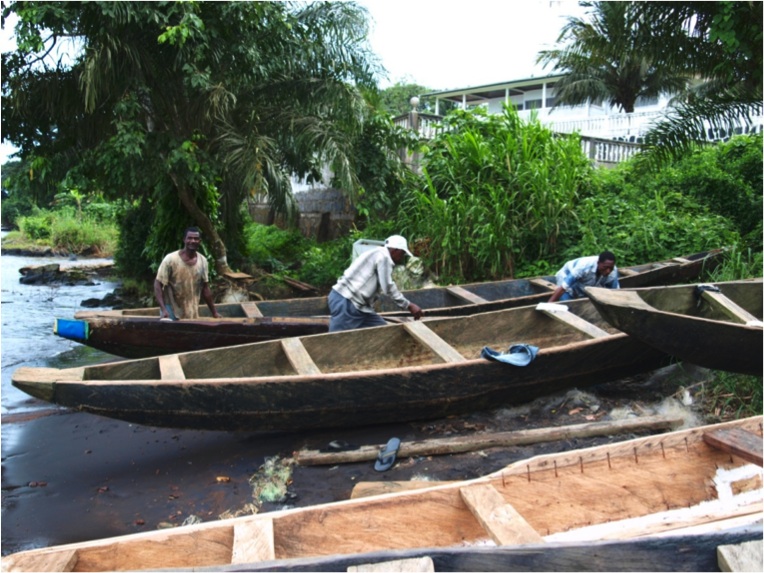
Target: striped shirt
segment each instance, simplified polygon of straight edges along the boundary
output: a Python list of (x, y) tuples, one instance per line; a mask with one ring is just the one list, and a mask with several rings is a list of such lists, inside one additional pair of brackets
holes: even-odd
[(617, 267), (614, 267), (611, 273), (607, 276), (597, 276), (597, 267), (599, 259), (598, 255), (583, 257), (568, 261), (556, 275), (557, 286), (563, 288), (571, 297), (576, 298), (586, 297), (584, 287), (593, 286), (617, 289), (619, 287)]
[(377, 247), (369, 250), (360, 255), (346, 270), (334, 286), (333, 290), (352, 302), (361, 312), (375, 313), (373, 306), (380, 293), (390, 296), (400, 308), (406, 310), (410, 303), (399, 291), (392, 278), (394, 263), (387, 247)]

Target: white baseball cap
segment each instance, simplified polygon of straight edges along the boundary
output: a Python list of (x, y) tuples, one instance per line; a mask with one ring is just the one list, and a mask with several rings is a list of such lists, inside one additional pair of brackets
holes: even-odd
[(403, 236), (397, 235), (392, 235), (385, 240), (385, 246), (389, 248), (398, 249), (404, 251), (407, 255), (412, 256), (414, 255), (408, 250), (407, 241)]

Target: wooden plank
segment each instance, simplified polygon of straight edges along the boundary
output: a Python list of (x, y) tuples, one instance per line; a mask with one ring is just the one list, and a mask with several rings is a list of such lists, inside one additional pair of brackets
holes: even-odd
[(552, 282), (545, 279), (537, 278), (533, 278), (535, 279), (530, 279), (530, 283), (553, 291), (556, 290), (557, 286), (556, 284)]
[(266, 561), (275, 559), (275, 552), (273, 522), (270, 518), (261, 520), (240, 522), (234, 526), (234, 537), (231, 564)]
[(740, 322), (744, 324), (748, 322), (759, 322), (759, 319), (721, 293), (712, 291), (704, 290), (701, 295), (703, 299), (713, 305), (715, 305), (731, 319)]
[(450, 287), (446, 287), (446, 291), (459, 298), (473, 304), (480, 304), (489, 302), (489, 301), (459, 286), (452, 286)]
[[(12, 570), (19, 571), (52, 572), (69, 572), (74, 570), (78, 560), (77, 549), (71, 549), (45, 553), (40, 553), (27, 556), (22, 556), (22, 559), (14, 561)], [(5, 566), (2, 571), (6, 571)]]
[(631, 269), (625, 268), (621, 269), (620, 267), (617, 271), (619, 276), (627, 277), (639, 274), (639, 272)]
[(430, 349), (447, 363), (454, 363), (465, 362), (468, 360), (430, 329), (421, 321), (408, 322), (404, 324), (404, 328), (416, 339)]
[(670, 260), (683, 264), (693, 262), (689, 260), (689, 259), (681, 257), (675, 257)]
[(434, 562), (430, 557), (426, 556), (417, 558), (403, 559), (373, 563), (369, 563), (347, 566), (347, 572), (389, 572), (393, 573), (414, 572), (435, 572)]
[(455, 481), (411, 480), (409, 481), (384, 481), (362, 482), (357, 483), (351, 491), (350, 499), (354, 499), (379, 495), (383, 495), (443, 485), (459, 483)]
[(703, 438), (706, 443), (721, 450), (740, 457), (759, 466), (763, 465), (762, 457), (763, 443), (761, 437), (740, 428), (724, 428), (713, 431), (704, 433)]
[(255, 302), (249, 301), (241, 303), (241, 307), (245, 314), (249, 318), (259, 318), (264, 316), (257, 306)]
[(717, 549), (717, 555), (720, 570), (724, 572), (760, 572), (762, 568), (763, 544), (763, 540), (755, 540), (733, 545), (720, 545)]
[(161, 379), (164, 380), (184, 380), (186, 379), (184, 371), (178, 356), (175, 353), (170, 355), (163, 355), (158, 357)]
[(473, 514), (497, 545), (521, 545), (543, 543), (543, 538), (511, 505), (507, 503), (501, 495), (493, 486), (486, 484), (481, 484), (460, 488), (460, 494), (465, 503)]
[[(510, 432), (499, 432), (410, 442), (402, 440), (397, 458), (431, 455), (441, 455), (459, 453), (497, 447), (505, 447), (530, 444), (639, 431), (657, 431), (674, 429), (682, 425), (684, 421), (680, 416), (648, 416), (639, 418), (594, 422), (564, 426), (540, 428)], [(342, 452), (322, 452), (315, 450), (303, 450), (296, 452), (295, 459), (302, 465), (331, 465), (341, 463), (352, 463), (375, 460), (379, 454), (380, 444)]]
[(595, 325), (568, 311), (559, 311), (540, 309), (541, 312), (552, 318), (568, 325), (588, 335), (593, 338), (602, 338), (610, 336), (609, 333)]
[(296, 373), (302, 375), (310, 375), (321, 374), (321, 372), (310, 356), (299, 338), (286, 338), (281, 340), (282, 347), (289, 361), (295, 369)]

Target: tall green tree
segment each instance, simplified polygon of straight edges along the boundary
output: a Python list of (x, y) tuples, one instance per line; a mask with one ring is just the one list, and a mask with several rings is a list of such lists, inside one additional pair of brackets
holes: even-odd
[(570, 17), (556, 41), (563, 46), (539, 52), (538, 62), (551, 65), (554, 72), (566, 74), (555, 86), (555, 105), (578, 105), (591, 101), (595, 103), (607, 102), (627, 113), (633, 112), (638, 97), (652, 98), (664, 93), (675, 93), (685, 90), (689, 77), (684, 66), (670, 65), (655, 56), (654, 51), (646, 49), (654, 43), (652, 23), (643, 16), (641, 5), (645, 2), (579, 2), (588, 9), (584, 18)]
[(640, 8), (644, 18), (654, 23), (655, 39), (648, 47), (651, 56), (672, 67), (683, 66), (694, 76), (703, 80), (675, 103), (665, 118), (654, 125), (646, 135), (643, 160), (655, 165), (680, 156), (697, 144), (707, 142), (708, 130), (729, 134), (754, 129), (762, 114), (762, 76), (764, 72), (762, 24), (764, 20), (763, 3), (759, 1), (692, 2), (642, 2)]
[[(148, 243), (155, 257), (177, 241), (183, 224), (196, 223), (206, 235), (219, 273), (229, 270), (223, 232), (235, 235), (241, 200), (249, 193), (266, 193), (275, 209), (289, 213), (292, 206), (290, 175), (319, 179), (323, 165), (331, 166), (338, 185), (351, 193), (359, 186), (353, 151), (368, 112), (361, 89), (375, 89), (376, 62), (366, 43), (367, 21), (365, 10), (350, 2), (12, 2), (3, 10), (3, 18), (16, 13), (17, 51), (3, 55), (2, 137), (20, 148), (19, 157), (28, 164), (42, 161), (57, 166), (54, 176), (63, 185), (150, 202), (155, 222)], [(71, 61), (51, 58), (65, 42), (73, 52)]]

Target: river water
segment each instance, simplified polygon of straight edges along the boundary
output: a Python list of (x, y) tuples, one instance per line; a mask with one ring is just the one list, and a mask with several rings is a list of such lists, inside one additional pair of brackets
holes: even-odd
[(55, 263), (65, 266), (103, 263), (106, 259), (84, 259), (73, 261), (60, 257), (25, 257), (2, 255), (0, 259), (2, 288), (0, 314), (2, 326), (0, 332), (2, 375), (1, 412), (3, 416), (14, 413), (23, 413), (50, 407), (47, 403), (35, 399), (14, 388), (10, 382), (14, 371), (20, 366), (71, 367), (99, 362), (115, 358), (110, 355), (55, 335), (53, 331), (54, 318), (72, 318), (75, 312), (82, 310), (81, 301), (90, 298), (102, 298), (116, 287), (118, 283), (95, 279), (96, 285), (88, 286), (27, 285), (20, 283), (20, 268)]

